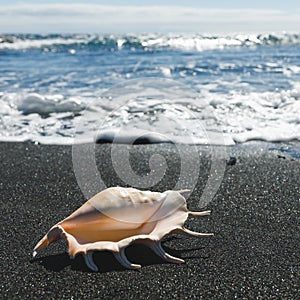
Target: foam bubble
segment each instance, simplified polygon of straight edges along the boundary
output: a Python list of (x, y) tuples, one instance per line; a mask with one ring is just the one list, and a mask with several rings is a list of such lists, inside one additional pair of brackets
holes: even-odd
[(22, 111), (23, 114), (29, 114), (36, 113), (43, 116), (48, 115), (52, 113), (70, 112), (75, 114), (78, 113), (84, 109), (84, 105), (77, 99), (64, 99), (62, 95), (47, 96), (43, 96), (35, 93), (26, 95), (20, 99), (18, 106), (18, 110)]

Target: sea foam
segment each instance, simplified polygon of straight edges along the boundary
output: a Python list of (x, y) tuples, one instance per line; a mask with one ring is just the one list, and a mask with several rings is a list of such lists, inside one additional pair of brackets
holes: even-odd
[(67, 100), (61, 95), (48, 95), (30, 94), (26, 95), (10, 94), (0, 94), (0, 141), (18, 141), (31, 140), (49, 144), (67, 144), (98, 141), (117, 142), (130, 143), (142, 136), (149, 136), (149, 142), (166, 142), (198, 144), (224, 144), (229, 145), (254, 140), (279, 141), (300, 140), (300, 92), (296, 88), (288, 91), (257, 93), (258, 92), (222, 94), (202, 91), (196, 99), (185, 96), (176, 99), (140, 97), (128, 99), (122, 104), (118, 99), (108, 97), (89, 99), (71, 97)]

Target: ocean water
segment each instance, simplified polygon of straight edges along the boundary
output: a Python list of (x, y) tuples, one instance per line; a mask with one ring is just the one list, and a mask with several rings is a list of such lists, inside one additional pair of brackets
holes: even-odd
[(69, 35), (0, 35), (0, 141), (31, 141), (49, 144), (71, 144), (115, 137), (119, 142), (129, 142), (133, 139), (147, 134), (156, 141), (174, 140), (178, 142), (204, 144), (208, 143), (228, 145), (253, 140), (278, 141), (300, 140), (300, 34), (282, 33), (263, 34), (229, 34), (225, 35), (183, 34)]

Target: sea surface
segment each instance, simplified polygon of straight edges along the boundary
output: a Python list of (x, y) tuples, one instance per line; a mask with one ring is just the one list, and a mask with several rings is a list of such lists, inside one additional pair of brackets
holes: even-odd
[(150, 133), (159, 140), (173, 140), (185, 143), (207, 144), (229, 144), (241, 143), (251, 140), (276, 141), (300, 140), (300, 33), (238, 34), (217, 35), (205, 34), (152, 34), (103, 35), (99, 34), (73, 35), (0, 35), (0, 141), (31, 141), (48, 144), (71, 144), (99, 140), (117, 136), (121, 142), (130, 142), (134, 138)]

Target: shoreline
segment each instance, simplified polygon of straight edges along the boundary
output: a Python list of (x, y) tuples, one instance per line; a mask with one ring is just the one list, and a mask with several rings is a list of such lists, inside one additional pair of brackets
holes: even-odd
[[(213, 171), (211, 157), (217, 157), (219, 147), (214, 145), (215, 154), (205, 146), (196, 146), (199, 155), (197, 159), (201, 173), (187, 202), (191, 210), (212, 209), (212, 216), (198, 219), (188, 219), (186, 227), (195, 231), (216, 233), (213, 238), (189, 238), (172, 235), (164, 239), (163, 246), (169, 253), (184, 259), (186, 264), (177, 265), (165, 263), (148, 249), (139, 245), (130, 246), (126, 252), (129, 259), (143, 265), (140, 272), (123, 269), (109, 252), (96, 253), (94, 259), (100, 270), (98, 274), (87, 269), (81, 256), (71, 261), (65, 251), (66, 243), (60, 242), (52, 245), (32, 261), (32, 250), (37, 241), (57, 222), (66, 217), (85, 202), (84, 196), (78, 184), (72, 162), (72, 146), (36, 145), (32, 143), (0, 143), (0, 148), (2, 156), (1, 181), (1, 222), (2, 226), (0, 259), (2, 272), (1, 293), (2, 298), (38, 299), (43, 296), (65, 299), (101, 298), (128, 299), (151, 298), (180, 299), (252, 298), (281, 298), (296, 299), (300, 289), (298, 279), (300, 274), (299, 257), (299, 209), (300, 189), (299, 182), (300, 158), (299, 143), (249, 143), (225, 147), (225, 154), (220, 157), (225, 172), (219, 175), (222, 180), (212, 200), (206, 203), (199, 202), (209, 176)], [(150, 189), (162, 191), (173, 188), (181, 177), (182, 182), (189, 182), (189, 174), (179, 174), (181, 157), (191, 171), (195, 164), (195, 153), (191, 146), (182, 146), (179, 153), (172, 144), (134, 145), (116, 145), (120, 158), (127, 149), (132, 170), (142, 177), (150, 173), (149, 158), (155, 153), (165, 158), (167, 167), (164, 177)], [(129, 176), (121, 164), (119, 175), (115, 172), (111, 158), (111, 144), (95, 145), (95, 159), (104, 184), (108, 186), (125, 185), (119, 176)], [(78, 168), (83, 167), (82, 172), (86, 178), (94, 178), (80, 163)], [(98, 186), (91, 186), (89, 192), (97, 191)]]

